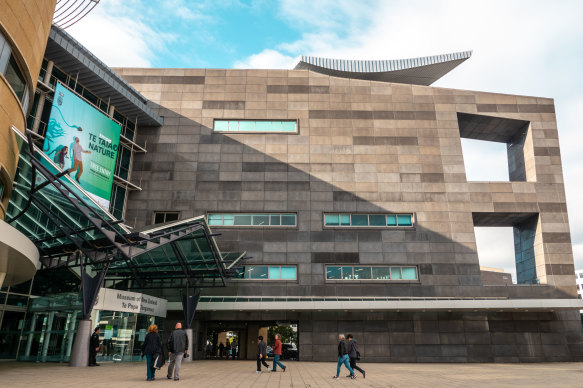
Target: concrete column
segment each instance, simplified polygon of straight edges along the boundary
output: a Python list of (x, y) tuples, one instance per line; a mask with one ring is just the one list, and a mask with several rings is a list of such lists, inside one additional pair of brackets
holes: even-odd
[(51, 78), (54, 65), (54, 62), (49, 60), (47, 64), (47, 70), (43, 79), (43, 82), (48, 85), (50, 81), (50, 77)]
[(25, 356), (30, 356), (30, 353), (33, 340), (34, 336), (33, 332), (34, 332), (38, 315), (38, 313), (33, 313), (32, 320), (30, 327), (30, 332), (28, 336), (27, 343), (25, 350)]
[(114, 113), (115, 109), (116, 108), (112, 105), (109, 106), (108, 115), (113, 118)]
[[(46, 100), (46, 93), (42, 92), (41, 93), (35, 116), (31, 130), (37, 134), (40, 126), (41, 117), (44, 109), (44, 105)], [(51, 77), (54, 65), (54, 61), (49, 61), (47, 65), (47, 70), (43, 79), (43, 82), (48, 85)]]
[(7, 273), (1, 272), (0, 273), (0, 288), (2, 287), (6, 274)]
[(52, 327), (55, 314), (55, 312), (53, 311), (49, 313), (49, 317), (47, 323), (47, 329), (44, 334), (42, 357), (41, 359), (43, 362), (46, 361), (49, 344), (52, 331)]
[(188, 349), (189, 357), (183, 359), (183, 362), (192, 362), (193, 358), (194, 343), (193, 342), (193, 332), (192, 328), (185, 329), (185, 330), (188, 340), (188, 345), (189, 343)]
[[(258, 352), (258, 334), (260, 329), (259, 325), (248, 325), (247, 336), (247, 360), (255, 360), (257, 356)], [(263, 339), (266, 341), (266, 338)]]
[(92, 320), (81, 320), (78, 327), (77, 332), (74, 343), (69, 365), (73, 367), (87, 367), (88, 363), (90, 340), (92, 324)]

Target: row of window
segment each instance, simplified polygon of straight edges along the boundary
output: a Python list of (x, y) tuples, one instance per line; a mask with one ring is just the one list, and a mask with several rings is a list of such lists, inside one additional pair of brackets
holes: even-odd
[(257, 133), (297, 133), (297, 120), (278, 120), (274, 121), (268, 120), (220, 120), (216, 119), (214, 122), (214, 132), (234, 132)]
[(329, 280), (418, 280), (418, 276), (417, 267), (411, 266), (326, 266), (326, 279)]
[[(326, 280), (369, 280), (373, 281), (378, 280), (382, 281), (403, 280), (418, 280), (418, 276), (417, 267), (413, 266), (326, 266)], [(292, 266), (250, 265), (239, 269), (238, 279), (257, 280), (297, 280), (297, 266)]]
[(0, 73), (4, 76), (8, 83), (12, 88), (23, 107), (24, 112), (27, 112), (28, 108), (28, 90), (25, 78), (20, 68), (17, 63), (16, 58), (12, 54), (12, 50), (8, 42), (1, 32), (0, 35)]
[(257, 265), (255, 266), (247, 266), (240, 268), (238, 278), (241, 279), (266, 280), (297, 280), (297, 268), (294, 266), (267, 266)]
[[(324, 214), (324, 226), (329, 227), (413, 227), (413, 214)], [(293, 227), (297, 225), (297, 215), (293, 213), (263, 213), (247, 214), (225, 213), (208, 213), (208, 223), (212, 226), (247, 226), (272, 227), (291, 226)]]
[(293, 213), (286, 213), (282, 214), (278, 213), (239, 214), (208, 213), (208, 223), (212, 226), (256, 226), (261, 227), (266, 226), (279, 227), (283, 226), (287, 227), (289, 226), (293, 227), (297, 226), (297, 215)]
[(325, 214), (324, 219), (324, 225), (328, 227), (340, 226), (341, 227), (409, 227), (413, 225), (413, 214)]

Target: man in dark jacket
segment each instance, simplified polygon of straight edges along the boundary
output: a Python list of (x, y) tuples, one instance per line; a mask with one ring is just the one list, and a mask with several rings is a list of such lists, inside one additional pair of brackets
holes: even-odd
[(333, 378), (335, 379), (339, 378), (340, 370), (343, 363), (350, 372), (350, 376), (353, 380), (355, 377), (353, 369), (349, 366), (348, 344), (346, 343), (344, 334), (340, 334), (338, 338), (339, 338), (338, 350), (338, 354), (337, 373)]
[(265, 360), (267, 356), (267, 346), (265, 342), (263, 340), (263, 336), (259, 336), (258, 339), (258, 345), (257, 366), (257, 372), (255, 373), (261, 373), (261, 364), (262, 364), (269, 369), (269, 365), (267, 364)]
[(169, 363), (167, 375), (167, 379), (171, 379), (174, 370), (174, 381), (179, 380), (179, 376), (180, 368), (183, 357), (188, 357), (188, 352), (189, 342), (186, 333), (182, 328), (181, 324), (180, 322), (176, 324), (175, 329), (170, 335), (168, 339)]
[(99, 334), (100, 330), (99, 326), (97, 327), (96, 327), (90, 339), (90, 349), (89, 362), (88, 366), (98, 366), (101, 364), (97, 364), (96, 360), (96, 356), (98, 352), (100, 343)]
[(350, 366), (353, 370), (357, 370), (361, 372), (364, 379), (366, 376), (366, 372), (356, 365), (356, 362), (359, 357), (358, 352), (358, 346), (357, 342), (350, 333), (347, 336), (349, 348), (349, 354)]

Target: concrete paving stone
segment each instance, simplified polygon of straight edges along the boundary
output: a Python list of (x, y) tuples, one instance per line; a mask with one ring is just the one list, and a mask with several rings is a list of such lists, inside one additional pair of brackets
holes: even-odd
[(72, 368), (65, 364), (40, 363), (0, 362), (0, 386), (5, 387), (75, 387), (86, 385), (93, 387), (141, 387), (145, 384), (160, 386), (165, 385), (176, 387), (186, 386), (213, 387), (358, 387), (515, 387), (519, 386), (538, 387), (580, 387), (583, 364), (579, 363), (494, 364), (409, 364), (363, 363), (358, 365), (367, 372), (366, 380), (359, 374), (355, 380), (346, 379), (347, 371), (343, 366), (338, 380), (331, 379), (336, 369), (336, 363), (284, 361), (287, 366), (287, 371), (255, 373), (256, 365), (255, 361), (207, 360), (182, 364), (180, 381), (166, 380), (166, 366), (156, 373), (156, 381), (146, 382), (145, 362), (123, 363), (101, 363), (100, 367)]

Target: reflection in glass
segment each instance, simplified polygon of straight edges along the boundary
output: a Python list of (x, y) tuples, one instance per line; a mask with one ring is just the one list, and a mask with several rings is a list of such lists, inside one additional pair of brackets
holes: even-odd
[(391, 279), (395, 280), (402, 279), (401, 274), (401, 268), (399, 267), (391, 267)]
[(342, 279), (353, 279), (353, 267), (342, 267)]
[(342, 278), (341, 273), (341, 267), (337, 266), (328, 266), (326, 269), (326, 278), (329, 279), (340, 279)]
[(358, 266), (360, 267), (354, 267), (354, 279), (371, 279), (371, 267), (362, 267)]
[(388, 267), (372, 267), (372, 279), (383, 280), (389, 280), (390, 278), (390, 268)]
[(402, 270), (402, 279), (411, 280), (416, 280), (417, 278), (417, 272), (416, 267), (403, 267)]
[(286, 267), (281, 267), (281, 279), (288, 280), (293, 280), (297, 279), (296, 267), (294, 266), (290, 266)]

